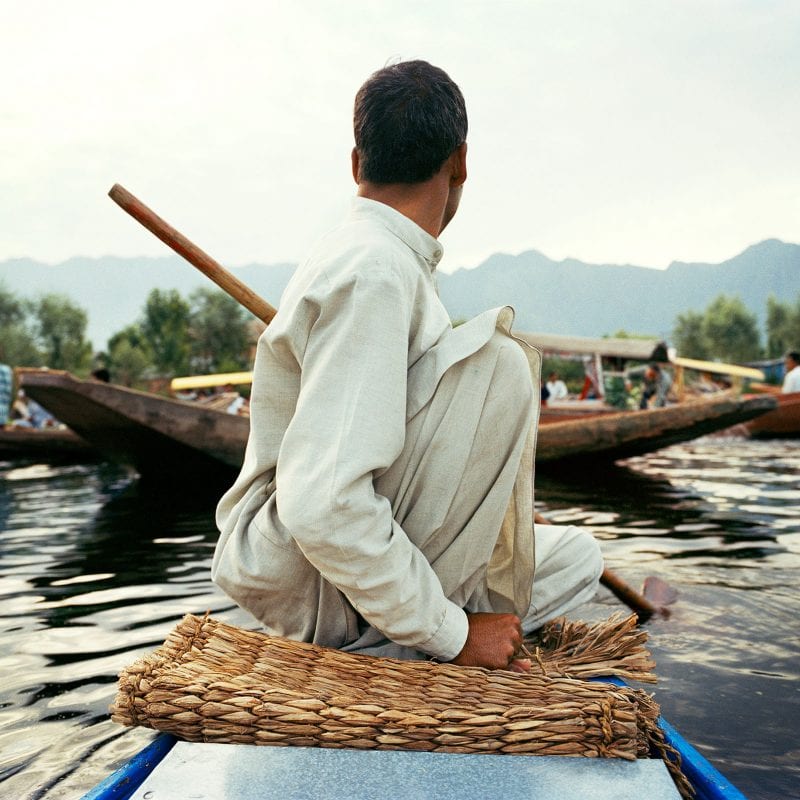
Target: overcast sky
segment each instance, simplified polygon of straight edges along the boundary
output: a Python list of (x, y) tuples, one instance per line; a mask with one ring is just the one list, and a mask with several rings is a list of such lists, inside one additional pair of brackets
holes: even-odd
[(25, 256), (53, 263), (78, 255), (161, 255), (166, 248), (105, 197), (110, 186), (118, 181), (224, 264), (297, 262), (313, 240), (339, 220), (354, 190), (350, 173), (352, 100), (366, 76), (392, 58), (424, 58), (447, 70), (465, 94), (470, 119), (468, 180), (459, 214), (443, 236), (446, 270), (475, 266), (492, 253), (538, 249), (551, 257), (663, 267), (673, 260), (720, 261), (769, 236), (800, 243), (800, 1), (732, 0), (581, 2), (399, 0), (395, 2), (250, 2), (70, 0), (0, 0), (0, 260)]

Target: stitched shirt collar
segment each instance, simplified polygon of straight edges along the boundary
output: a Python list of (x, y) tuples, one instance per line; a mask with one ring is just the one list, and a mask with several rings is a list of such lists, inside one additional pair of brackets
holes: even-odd
[(381, 202), (357, 196), (352, 199), (351, 218), (370, 218), (378, 221), (422, 258), (428, 265), (431, 272), (435, 270), (443, 255), (443, 249), (439, 241), (425, 231), (410, 219), (393, 208)]

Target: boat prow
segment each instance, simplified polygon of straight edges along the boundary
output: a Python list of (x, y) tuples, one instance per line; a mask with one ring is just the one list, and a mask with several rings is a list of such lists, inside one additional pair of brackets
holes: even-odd
[(205, 478), (229, 480), (241, 465), (249, 429), (249, 419), (192, 403), (93, 380), (81, 380), (66, 372), (49, 370), (22, 370), (19, 374), (20, 384), (26, 392), (82, 438), (109, 458), (131, 465), (142, 475), (167, 477), (172, 480)]

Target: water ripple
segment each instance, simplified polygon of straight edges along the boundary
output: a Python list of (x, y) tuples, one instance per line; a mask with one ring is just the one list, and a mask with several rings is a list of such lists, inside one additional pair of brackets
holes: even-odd
[[(661, 681), (656, 694), (667, 716), (752, 797), (791, 797), (798, 777), (795, 719), (800, 711), (800, 643), (797, 638), (800, 600), (796, 589), (800, 554), (800, 448), (797, 443), (769, 443), (709, 438), (627, 461), (623, 466), (576, 472), (568, 477), (537, 476), (537, 507), (558, 523), (583, 525), (595, 531), (608, 563), (633, 585), (655, 573), (680, 592), (671, 617), (648, 623)], [(122, 729), (107, 718), (118, 671), (160, 643), (182, 615), (209, 611), (220, 618), (248, 626), (254, 623), (209, 582), (209, 570), (216, 537), (212, 505), (185, 498), (164, 498), (143, 493), (127, 474), (106, 465), (54, 467), (0, 463), (0, 600), (0, 795), (26, 800), (77, 797), (153, 738), (145, 729)], [(605, 616), (619, 609), (618, 601), (602, 588), (586, 615)]]

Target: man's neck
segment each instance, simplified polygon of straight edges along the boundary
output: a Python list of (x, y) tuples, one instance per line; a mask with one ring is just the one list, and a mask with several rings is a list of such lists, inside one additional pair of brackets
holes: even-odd
[(444, 214), (447, 198), (447, 186), (435, 178), (420, 184), (376, 184), (363, 182), (358, 185), (358, 196), (377, 201), (389, 206), (410, 219), (436, 239), (442, 230)]

